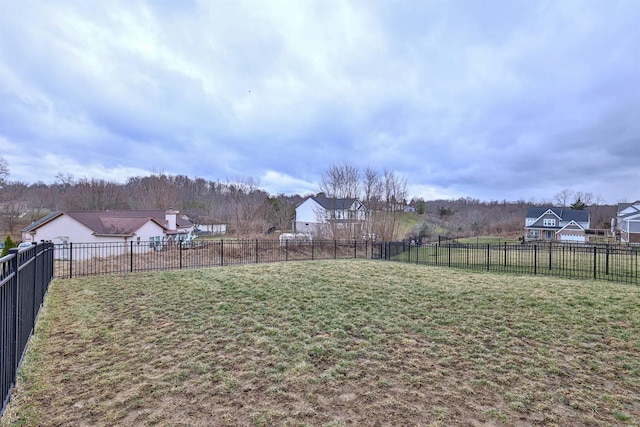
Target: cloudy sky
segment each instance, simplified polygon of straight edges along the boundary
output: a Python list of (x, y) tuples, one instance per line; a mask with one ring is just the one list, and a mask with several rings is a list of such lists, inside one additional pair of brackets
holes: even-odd
[(549, 200), (563, 188), (592, 193), (611, 203), (640, 199), (640, 0), (397, 0), (267, 0), (192, 0), (54, 1), (0, 0), (0, 155), (8, 162), (11, 181), (53, 183), (58, 173), (123, 182), (126, 178), (160, 172), (221, 181), (252, 178), (271, 194), (316, 193), (321, 174), (334, 164), (348, 163), (362, 169), (392, 170), (407, 179), (411, 195), (428, 199), (470, 197), (486, 200)]

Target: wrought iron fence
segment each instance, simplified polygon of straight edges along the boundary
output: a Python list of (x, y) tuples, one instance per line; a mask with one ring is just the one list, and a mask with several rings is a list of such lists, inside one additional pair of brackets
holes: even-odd
[(220, 240), (177, 242), (171, 245), (160, 242), (131, 242), (119, 244), (79, 244), (57, 245), (43, 243), (19, 250), (15, 249), (0, 261), (0, 395), (3, 399), (1, 416), (10, 397), (18, 369), (51, 279), (106, 274), (114, 274), (160, 270), (185, 269), (283, 261), (360, 258), (367, 258), (464, 269), (521, 274), (546, 275), (573, 278), (596, 279), (639, 284), (640, 248), (616, 245), (554, 244), (463, 244), (458, 242), (439, 244), (326, 240), (301, 241), (247, 240)]
[(194, 240), (173, 243), (157, 242), (97, 243), (70, 243), (66, 245), (55, 245), (54, 277), (59, 278), (67, 278), (92, 275), (197, 268), (283, 261), (358, 258), (371, 258), (372, 243), (367, 241), (333, 240), (292, 241), (264, 240)]
[(507, 273), (557, 276), (561, 277), (606, 280), (639, 284), (639, 269), (640, 247), (604, 244), (600, 245), (551, 243), (519, 244), (467, 244), (457, 243), (435, 244), (414, 244), (406, 242), (387, 242), (372, 244), (372, 258), (428, 265)]
[(0, 396), (2, 400), (0, 416), (2, 416), (14, 386), (18, 369), (35, 326), (36, 320), (53, 275), (53, 245), (49, 243), (42, 243), (22, 249), (12, 249), (8, 255), (0, 259)]

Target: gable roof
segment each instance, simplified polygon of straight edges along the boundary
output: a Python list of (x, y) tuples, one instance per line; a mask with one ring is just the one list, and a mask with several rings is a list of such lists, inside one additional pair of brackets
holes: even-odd
[(357, 199), (353, 198), (329, 198), (322, 196), (318, 196), (314, 197), (310, 197), (325, 209), (330, 210), (346, 210), (350, 209)]
[(533, 218), (537, 219), (544, 215), (549, 210), (563, 221), (574, 221), (580, 223), (585, 223), (590, 221), (590, 212), (587, 210), (576, 210), (568, 208), (558, 207), (533, 207), (528, 210), (525, 218)]
[[(164, 210), (109, 210), (107, 211), (60, 211), (54, 212), (33, 223), (20, 231), (25, 232), (30, 232), (55, 219), (63, 215), (67, 215), (91, 230), (95, 235), (131, 235), (148, 221), (153, 221), (166, 230), (167, 228), (167, 223)], [(177, 214), (176, 219), (177, 227), (190, 227), (191, 223), (182, 216)]]
[(570, 229), (572, 230), (577, 228), (578, 229), (582, 231), (585, 231), (583, 227), (580, 224), (573, 220), (572, 220), (560, 229), (556, 231), (556, 234), (558, 234), (565, 230), (566, 229)]
[[(618, 206), (618, 218), (626, 218), (631, 216), (635, 216), (640, 214), (640, 200), (632, 203), (620, 203)], [(626, 210), (629, 212), (624, 213), (622, 212)]]

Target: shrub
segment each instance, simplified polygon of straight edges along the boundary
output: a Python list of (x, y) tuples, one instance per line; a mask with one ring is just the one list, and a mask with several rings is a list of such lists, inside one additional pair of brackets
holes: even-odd
[(7, 235), (5, 240), (4, 242), (4, 246), (0, 255), (0, 258), (5, 256), (9, 254), (9, 250), (16, 247), (16, 243), (12, 240), (10, 235)]

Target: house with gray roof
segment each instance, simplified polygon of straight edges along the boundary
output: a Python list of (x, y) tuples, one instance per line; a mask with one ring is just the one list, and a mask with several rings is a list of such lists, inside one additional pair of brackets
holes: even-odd
[(309, 197), (296, 207), (296, 216), (294, 222), (294, 231), (298, 233), (306, 233), (318, 238), (360, 238), (366, 217), (366, 211), (364, 205), (354, 198), (332, 198), (321, 195)]
[(562, 207), (533, 207), (528, 210), (525, 219), (525, 241), (558, 241), (570, 243), (582, 243), (587, 242), (589, 238), (586, 231), (590, 229), (590, 212), (587, 210), (578, 210)]
[(617, 216), (613, 222), (613, 230), (622, 243), (640, 243), (640, 201), (636, 201), (632, 203), (620, 203), (618, 206)]

